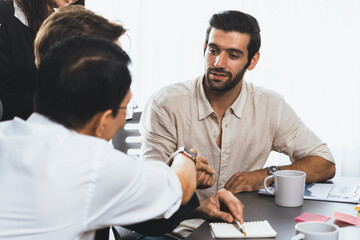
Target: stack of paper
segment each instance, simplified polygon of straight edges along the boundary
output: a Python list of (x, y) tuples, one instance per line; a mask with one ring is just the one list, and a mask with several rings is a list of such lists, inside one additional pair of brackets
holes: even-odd
[[(316, 200), (329, 201), (341, 202), (358, 203), (360, 202), (360, 185), (356, 184), (357, 185), (342, 185), (338, 184), (318, 183), (314, 183), (310, 184), (306, 184), (305, 189), (304, 195), (304, 199)], [(265, 189), (261, 189), (257, 192), (260, 194), (270, 195)], [(274, 190), (274, 187), (269, 187), (269, 189)]]

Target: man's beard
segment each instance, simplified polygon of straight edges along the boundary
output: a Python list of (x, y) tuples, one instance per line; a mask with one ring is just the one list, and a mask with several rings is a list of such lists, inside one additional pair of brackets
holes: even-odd
[[(208, 68), (207, 71), (205, 78), (206, 82), (206, 84), (210, 90), (213, 90), (219, 92), (225, 92), (230, 90), (236, 86), (241, 80), (246, 72), (247, 66), (244, 67), (244, 68), (240, 70), (241, 71), (237, 73), (233, 79), (232, 73), (221, 68)], [(210, 78), (209, 76), (210, 72), (212, 72), (224, 74), (228, 75), (228, 79), (220, 85), (216, 86)]]

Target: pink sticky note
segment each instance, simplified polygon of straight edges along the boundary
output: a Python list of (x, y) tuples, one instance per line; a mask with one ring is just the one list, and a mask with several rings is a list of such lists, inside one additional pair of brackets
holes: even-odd
[(299, 216), (294, 219), (296, 221), (305, 222), (309, 221), (320, 222), (325, 222), (329, 220), (331, 218), (329, 217), (310, 213), (304, 212)]
[(360, 226), (360, 218), (355, 217), (350, 215), (338, 212), (334, 212), (334, 215), (333, 213), (332, 218), (336, 218), (336, 219), (353, 225)]

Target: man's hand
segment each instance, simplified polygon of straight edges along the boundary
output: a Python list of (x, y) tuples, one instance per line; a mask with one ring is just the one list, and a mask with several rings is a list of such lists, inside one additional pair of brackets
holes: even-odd
[[(197, 174), (197, 189), (204, 189), (210, 187), (214, 184), (215, 180), (215, 172), (208, 163), (208, 161), (204, 158), (200, 156), (197, 156), (196, 166)], [(196, 150), (192, 149), (191, 150), (192, 152), (196, 154), (197, 154)]]
[(225, 188), (233, 193), (256, 191), (264, 187), (263, 184), (264, 179), (267, 175), (266, 170), (262, 169), (263, 170), (259, 170), (251, 172), (238, 172), (233, 175), (228, 181), (225, 185)]
[(206, 159), (200, 156), (198, 156), (197, 159), (196, 167), (197, 173), (197, 189), (202, 189), (210, 187), (214, 184), (215, 180), (215, 171), (211, 168)]
[[(233, 222), (235, 217), (242, 225), (243, 221), (243, 210), (244, 206), (231, 192), (224, 189), (220, 189), (217, 193), (213, 195), (209, 198), (200, 202), (200, 206), (194, 210), (195, 217), (200, 217), (204, 219), (211, 219), (216, 218), (221, 219), (228, 222)], [(230, 213), (226, 212), (220, 210), (220, 205), (223, 204), (229, 209)]]

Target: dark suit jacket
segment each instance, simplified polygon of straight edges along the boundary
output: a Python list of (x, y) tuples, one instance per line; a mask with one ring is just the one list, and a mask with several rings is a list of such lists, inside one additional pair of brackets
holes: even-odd
[[(151, 220), (144, 222), (127, 226), (123, 226), (126, 228), (148, 236), (158, 236), (163, 235), (170, 232), (177, 227), (179, 223), (189, 217), (192, 211), (200, 205), (199, 201), (195, 193), (187, 204), (181, 206), (178, 211), (173, 214), (169, 219), (159, 219)], [(109, 240), (109, 228), (105, 228), (97, 231), (96, 233), (95, 240)]]
[(2, 120), (6, 120), (11, 119), (16, 116), (26, 119), (30, 116), (33, 111), (33, 99), (36, 86), (36, 76), (37, 70), (35, 66), (33, 44), (36, 33), (25, 25), (18, 19), (14, 15), (13, 0), (0, 0), (0, 96), (3, 106), (3, 115)]

